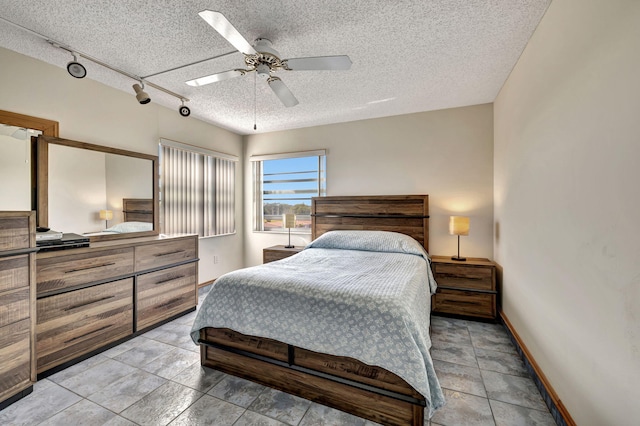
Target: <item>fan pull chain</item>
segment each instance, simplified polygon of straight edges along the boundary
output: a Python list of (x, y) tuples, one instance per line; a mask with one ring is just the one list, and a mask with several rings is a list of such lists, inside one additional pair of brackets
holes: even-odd
[(256, 112), (257, 108), (256, 103), (257, 105), (257, 95), (256, 93), (257, 89), (257, 85), (256, 81), (257, 77), (256, 78), (256, 73), (254, 73), (254, 131), (257, 130), (256, 117), (257, 113)]

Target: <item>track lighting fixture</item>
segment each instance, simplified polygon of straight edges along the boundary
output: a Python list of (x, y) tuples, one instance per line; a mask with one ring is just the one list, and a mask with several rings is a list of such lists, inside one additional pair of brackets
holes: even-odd
[(86, 76), (87, 72), (85, 67), (77, 61), (77, 57), (75, 52), (71, 52), (73, 57), (73, 61), (70, 61), (67, 65), (67, 70), (70, 75), (76, 78), (83, 78)]
[(143, 90), (144, 88), (144, 82), (140, 81), (142, 85), (142, 86), (139, 84), (135, 84), (132, 86), (136, 94), (136, 98), (140, 104), (146, 104), (150, 102), (151, 100), (148, 94)]
[(182, 99), (182, 104), (179, 109), (180, 116), (187, 117), (190, 115), (190, 109), (186, 106), (184, 104), (184, 99)]

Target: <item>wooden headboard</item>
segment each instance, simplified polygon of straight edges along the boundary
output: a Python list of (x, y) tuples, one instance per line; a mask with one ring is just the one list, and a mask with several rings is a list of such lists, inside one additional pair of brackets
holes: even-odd
[(123, 207), (124, 221), (127, 222), (135, 221), (140, 222), (148, 222), (153, 223), (153, 199), (139, 199), (123, 198)]
[(314, 239), (326, 232), (333, 230), (377, 230), (399, 232), (413, 237), (428, 251), (429, 222), (428, 195), (392, 195), (390, 196), (338, 196), (316, 197), (312, 198), (311, 214), (312, 218), (312, 238)]

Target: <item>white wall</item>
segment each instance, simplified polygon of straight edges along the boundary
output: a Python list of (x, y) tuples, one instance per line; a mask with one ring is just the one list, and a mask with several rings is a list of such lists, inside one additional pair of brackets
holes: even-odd
[(640, 222), (637, 215), (640, 210), (640, 166), (640, 2), (633, 0), (554, 0), (495, 102), (495, 214), (496, 222), (495, 257), (503, 268), (503, 309), (578, 425), (637, 425), (640, 418), (640, 264)]
[[(161, 137), (241, 156), (242, 152), (242, 138), (233, 133), (190, 117), (182, 118), (175, 109), (168, 109), (152, 102), (143, 106), (136, 102), (133, 93), (120, 91), (93, 81), (89, 77), (79, 80), (71, 77), (62, 69), (0, 47), (0, 109), (58, 121), (60, 125), (60, 137), (150, 154), (158, 156), (158, 142)], [(203, 282), (216, 278), (223, 273), (243, 266), (242, 189), (242, 165), (237, 171), (236, 211), (237, 235), (201, 240), (199, 246), (200, 263), (199, 280)], [(221, 262), (215, 265), (210, 260), (214, 254), (219, 256)], [(149, 93), (153, 98), (153, 88)]]
[[(461, 238), (461, 254), (468, 256), (493, 257), (493, 110), (491, 104), (391, 117), (246, 136), (245, 139), (245, 182), (252, 182), (249, 156), (264, 154), (321, 149), (327, 149), (327, 195), (363, 195), (430, 194), (430, 250), (432, 254), (451, 255), (457, 252), (457, 238), (448, 234), (448, 218), (452, 213), (467, 215), (471, 218), (470, 236)], [(251, 189), (248, 185), (245, 191), (245, 255), (247, 266), (262, 263), (262, 248), (288, 242), (285, 234), (255, 233), (252, 229), (251, 210), (253, 201)], [(309, 235), (292, 235), (292, 245), (305, 245), (310, 239)]]
[(107, 198), (106, 169), (105, 153), (52, 144), (49, 148), (50, 163), (48, 172), (49, 178), (48, 193), (49, 219), (48, 226), (55, 231), (80, 234), (92, 232), (98, 232), (104, 229), (104, 221), (99, 218), (99, 210), (106, 208), (105, 202)]

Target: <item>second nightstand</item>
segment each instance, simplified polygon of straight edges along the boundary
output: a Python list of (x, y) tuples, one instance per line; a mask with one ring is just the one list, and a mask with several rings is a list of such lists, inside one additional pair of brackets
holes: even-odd
[(438, 287), (436, 294), (432, 298), (432, 313), (438, 313), (492, 320), (496, 321), (497, 305), (496, 266), (494, 262), (481, 258), (469, 258), (465, 261), (457, 261), (445, 256), (432, 256), (432, 268)]
[(263, 263), (268, 263), (273, 261), (280, 260), (293, 255), (303, 250), (304, 246), (296, 246), (293, 248), (287, 248), (282, 245), (278, 245), (270, 247), (263, 249)]

